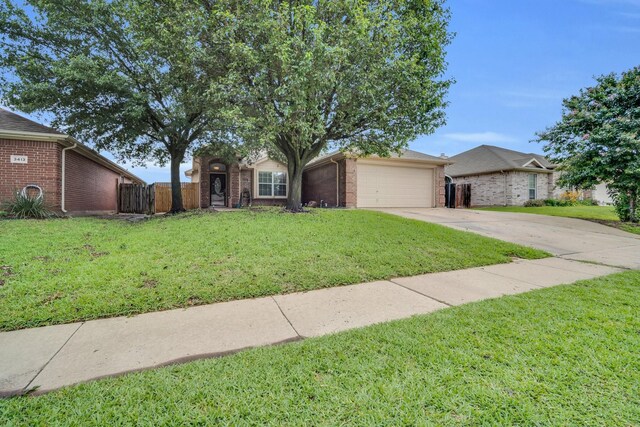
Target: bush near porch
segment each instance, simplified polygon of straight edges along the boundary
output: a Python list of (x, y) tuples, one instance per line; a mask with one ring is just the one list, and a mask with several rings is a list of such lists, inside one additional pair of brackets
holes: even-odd
[(45, 220), (0, 220), (0, 281), (0, 330), (8, 330), (104, 317), (132, 314), (208, 303), (329, 287), (395, 277), (508, 262), (512, 257), (537, 258), (548, 256), (544, 252), (436, 225), (371, 211), (343, 210), (315, 210), (311, 213), (294, 215), (273, 210), (186, 214), (133, 223), (124, 221), (87, 218)]

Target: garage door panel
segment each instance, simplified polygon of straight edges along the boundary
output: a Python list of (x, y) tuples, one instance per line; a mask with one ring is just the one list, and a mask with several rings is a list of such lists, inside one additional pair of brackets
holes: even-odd
[(420, 168), (392, 165), (370, 164), (359, 163), (357, 169), (357, 207), (433, 207), (433, 168)]

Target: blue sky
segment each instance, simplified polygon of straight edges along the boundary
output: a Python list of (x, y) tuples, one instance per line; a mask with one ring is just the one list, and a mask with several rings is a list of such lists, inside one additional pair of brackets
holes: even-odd
[(543, 152), (538, 143), (530, 143), (537, 133), (560, 119), (562, 99), (578, 92), (580, 88), (592, 85), (594, 76), (611, 72), (620, 72), (640, 64), (640, 0), (451, 0), (449, 4), (452, 14), (450, 29), (457, 34), (448, 51), (449, 73), (457, 82), (451, 89), (448, 97), (447, 124), (432, 135), (421, 137), (411, 144), (411, 148), (433, 154), (453, 155), (481, 144), (496, 145), (528, 152)]
[[(453, 155), (481, 144), (491, 144), (528, 152), (541, 152), (541, 146), (530, 142), (536, 133), (560, 119), (562, 99), (578, 92), (580, 88), (591, 85), (594, 76), (611, 72), (620, 72), (640, 64), (640, 0), (449, 0), (452, 16), (450, 29), (457, 34), (448, 50), (448, 75), (456, 80), (448, 95), (447, 124), (432, 135), (420, 137), (410, 144), (410, 148), (435, 155), (442, 153)], [(169, 167), (161, 168), (150, 164), (147, 168), (129, 168), (148, 182), (169, 181)]]

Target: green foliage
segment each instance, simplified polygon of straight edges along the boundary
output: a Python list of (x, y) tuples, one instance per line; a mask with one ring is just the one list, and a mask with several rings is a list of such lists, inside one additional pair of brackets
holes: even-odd
[[(632, 220), (630, 206), (631, 206), (630, 195), (625, 193), (613, 193), (612, 198), (614, 202), (614, 207), (617, 214), (621, 221), (628, 222)], [(640, 195), (637, 195), (635, 201), (635, 206), (638, 206), (640, 203)]]
[(559, 185), (580, 188), (591, 188), (604, 181), (615, 194), (628, 195), (618, 199), (628, 201), (629, 214), (624, 220), (637, 221), (635, 201), (640, 193), (640, 67), (636, 67), (623, 73), (619, 76), (612, 74), (597, 77), (595, 86), (581, 90), (579, 95), (573, 96), (563, 101), (562, 119), (552, 127), (536, 135), (539, 142), (546, 142), (544, 149), (560, 167), (563, 172), (559, 180)]
[(535, 214), (574, 218), (590, 220), (603, 221), (610, 223), (620, 222), (612, 206), (590, 206), (576, 205), (574, 206), (553, 206), (531, 207), (516, 206), (498, 207), (478, 208), (478, 210), (485, 210), (503, 212), (507, 212)]
[(523, 206), (526, 207), (540, 207), (545, 205), (545, 201), (540, 199), (535, 199), (533, 200), (528, 200), (524, 202)]
[(571, 206), (575, 204), (569, 200), (553, 199), (545, 199), (543, 205), (538, 205), (541, 206)]
[(238, 122), (238, 130), (247, 149), (266, 149), (271, 152), (279, 152), (287, 159), (291, 183), (288, 204), (291, 209), (299, 207), (301, 171), (308, 162), (328, 147), (368, 154), (387, 155), (406, 146), (407, 142), (421, 134), (428, 134), (444, 123), (444, 97), (451, 82), (443, 77), (446, 65), (444, 49), (452, 37), (447, 30), (449, 15), (443, 1), (389, 0), (370, 2), (347, 0), (326, 1), (296, 0), (245, 2), (236, 9), (235, 43), (233, 51), (237, 58), (238, 94), (239, 106), (244, 112), (242, 122)]
[[(14, 194), (14, 199), (3, 204), (3, 209), (6, 209), (6, 216), (21, 219), (43, 219), (52, 217), (55, 214), (49, 210), (45, 202), (44, 197), (39, 197), (20, 191), (16, 191)], [(0, 213), (0, 217), (3, 216), (1, 211)]]
[[(4, 102), (25, 112), (44, 111), (54, 115), (53, 125), (84, 141), (91, 142), (96, 148), (112, 152), (121, 159), (165, 163), (171, 161), (172, 184), (179, 185), (180, 179), (179, 165), (190, 152), (205, 144), (221, 143), (227, 137), (226, 126), (228, 116), (225, 84), (227, 47), (217, 43), (224, 38), (224, 22), (219, 20), (219, 27), (208, 27), (206, 36), (198, 31), (205, 28), (205, 16), (188, 8), (193, 2), (186, 0), (172, 0), (160, 2), (149, 0), (124, 0), (102, 1), (80, 0), (28, 0), (24, 2), (8, 0), (0, 2), (0, 32), (2, 36), (0, 55), (0, 68), (5, 72), (0, 86)], [(203, 65), (204, 52), (199, 41), (204, 37), (216, 47), (207, 49), (206, 56), (210, 63)], [(182, 210), (181, 191), (173, 191), (175, 210)]]
[(242, 210), (226, 213), (171, 216), (133, 224), (124, 221), (87, 218), (41, 221), (0, 221), (0, 263), (12, 268), (13, 273), (0, 288), (0, 329), (13, 329), (102, 317), (132, 314), (216, 302), (308, 290), (418, 274), (510, 262), (512, 257), (541, 258), (548, 254), (538, 250), (436, 225), (372, 211), (318, 209), (308, 214), (291, 216), (275, 209), (259, 212)]
[(249, 350), (231, 356), (193, 362), (81, 384), (41, 396), (0, 399), (0, 424), (12, 426), (102, 426), (107, 425), (165, 426), (212, 425), (257, 426), (637, 426), (640, 422), (640, 359), (637, 352), (640, 347), (640, 271), (631, 272), (440, 310), (434, 313), (284, 345)]
[(598, 201), (593, 199), (582, 199), (584, 200), (579, 200), (575, 202), (576, 205), (587, 206), (599, 206)]

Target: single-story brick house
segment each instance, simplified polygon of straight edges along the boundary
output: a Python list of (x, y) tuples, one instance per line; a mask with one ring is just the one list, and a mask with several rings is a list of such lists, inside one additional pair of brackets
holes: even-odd
[(12, 199), (15, 191), (19, 191), (28, 186), (36, 186), (42, 189), (46, 204), (55, 211), (79, 214), (92, 214), (111, 213), (117, 211), (117, 188), (120, 183), (143, 183), (142, 180), (103, 156), (72, 138), (52, 128), (42, 125), (11, 112), (0, 108), (0, 202)]
[(445, 173), (456, 184), (471, 184), (471, 206), (493, 206), (497, 205), (510, 206), (523, 205), (527, 200), (536, 199), (558, 198), (565, 190), (555, 185), (559, 173), (555, 171), (556, 166), (542, 155), (531, 153), (525, 153), (489, 145), (482, 145), (449, 158), (455, 163), (445, 166)]
[[(316, 202), (331, 207), (365, 208), (378, 207), (444, 207), (444, 166), (450, 164), (450, 160), (432, 156), (410, 150), (403, 150), (400, 155), (395, 154), (388, 158), (373, 156), (363, 158), (339, 152), (334, 152), (317, 158), (308, 164), (303, 173), (302, 203)], [(254, 205), (283, 205), (286, 200), (288, 186), (287, 165), (266, 156), (254, 160), (238, 159), (230, 163), (215, 157), (195, 157), (191, 169), (185, 172), (190, 181), (200, 183), (200, 204), (203, 209), (212, 206), (236, 207), (242, 196), (242, 204), (246, 206), (249, 201)]]

